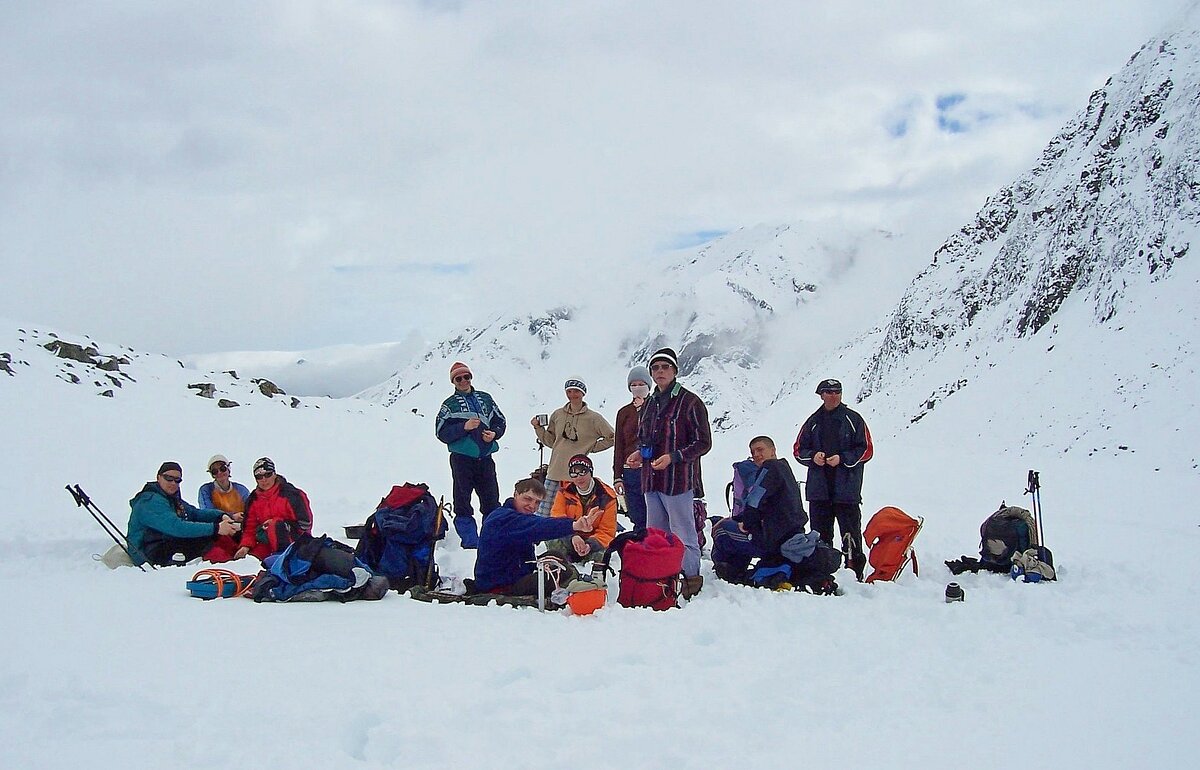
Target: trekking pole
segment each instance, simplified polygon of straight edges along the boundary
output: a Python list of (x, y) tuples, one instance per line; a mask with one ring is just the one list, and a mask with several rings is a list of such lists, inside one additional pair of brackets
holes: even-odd
[(1030, 469), (1028, 473), (1026, 494), (1031, 495), (1031, 503), (1038, 535), (1039, 545), (1045, 546), (1044, 532), (1042, 521), (1042, 514), (1040, 500), (1040, 475), (1037, 471)]
[[(66, 485), (65, 489), (71, 494), (78, 507), (84, 507), (95, 521), (126, 554), (130, 559), (131, 563), (136, 563), (129, 549), (127, 537), (115, 523), (95, 505), (84, 490), (77, 484), (73, 485)], [(136, 565), (140, 571), (146, 571), (142, 565)], [(150, 563), (151, 569), (158, 569), (155, 565)]]
[(425, 582), (425, 587), (432, 590), (433, 588), (433, 578), (435, 570), (435, 562), (436, 542), (448, 509), (452, 509), (452, 505), (447, 505), (443, 495), (439, 500), (437, 508), (433, 530), (431, 534), (429, 562)]

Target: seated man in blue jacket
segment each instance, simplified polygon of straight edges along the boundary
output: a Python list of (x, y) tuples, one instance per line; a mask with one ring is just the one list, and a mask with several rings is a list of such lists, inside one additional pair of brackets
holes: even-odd
[[(545, 496), (545, 489), (541, 482), (527, 477), (516, 483), (513, 496), (485, 518), (479, 536), (479, 544), (474, 573), (475, 591), (516, 596), (532, 596), (537, 594), (538, 583), (534, 564), (536, 543), (569, 537), (576, 533), (589, 533), (594, 529), (599, 510), (576, 519), (535, 516), (540, 503)], [(547, 595), (554, 587), (547, 586)]]
[(200, 509), (184, 501), (181, 496), (182, 470), (178, 463), (169, 461), (160, 465), (155, 482), (147, 482), (142, 490), (130, 500), (131, 510), (127, 531), (130, 557), (136, 565), (148, 562), (161, 566), (181, 565), (198, 556), (215, 563), (229, 560), (237, 547), (233, 537), (242, 527), (227, 514), (217, 509)]
[(773, 440), (766, 436), (756, 436), (749, 444), (751, 458), (761, 471), (756, 483), (759, 488), (754, 505), (747, 505), (740, 518), (729, 517), (714, 525), (712, 557), (716, 576), (730, 582), (741, 583), (750, 581), (752, 559), (758, 559), (759, 567), (778, 566), (788, 561), (781, 550), (785, 542), (804, 531), (808, 520), (801, 498), (799, 487), (787, 461), (778, 458)]

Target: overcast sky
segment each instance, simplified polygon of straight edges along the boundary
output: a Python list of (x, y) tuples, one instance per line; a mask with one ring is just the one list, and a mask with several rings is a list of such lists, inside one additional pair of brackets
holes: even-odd
[(649, 274), (667, 251), (740, 226), (832, 217), (886, 226), (937, 243), (971, 216), (989, 194), (1029, 167), (1046, 142), (1133, 53), (1185, 7), (1183, 0), (1063, 1), (597, 2), (16, 2), (0, 3), (0, 317), (91, 334), (96, 338), (174, 354), (240, 349), (291, 349), (403, 339), (429, 315), (438, 327), (494, 309), (607, 290), (637, 260)]

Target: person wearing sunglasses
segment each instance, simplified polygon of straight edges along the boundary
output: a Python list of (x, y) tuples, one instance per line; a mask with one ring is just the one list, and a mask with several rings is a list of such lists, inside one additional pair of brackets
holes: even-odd
[(700, 550), (695, 513), (695, 499), (703, 494), (700, 472), (700, 458), (712, 448), (711, 428), (706, 407), (700, 397), (677, 382), (678, 370), (677, 354), (670, 348), (661, 348), (651, 356), (647, 367), (656, 386), (639, 414), (638, 445), (625, 459), (629, 467), (641, 469), (643, 491), (646, 503), (648, 526), (675, 533), (685, 546), (682, 570), (684, 574), (683, 597), (689, 599), (700, 592), (704, 582), (700, 572)]
[(482, 520), (500, 507), (498, 482), (494, 460), (491, 456), (499, 449), (498, 441), (504, 434), (506, 427), (505, 417), (489, 394), (473, 388), (473, 374), (466, 364), (456, 361), (450, 369), (450, 379), (456, 391), (442, 403), (435, 424), (435, 432), (438, 439), (447, 445), (452, 476), (454, 525), (463, 549), (477, 549), (479, 544), (479, 530), (474, 517), (471, 495), (478, 495)]
[(530, 423), (541, 444), (551, 448), (551, 456), (546, 476), (546, 496), (538, 511), (538, 515), (547, 516), (551, 514), (555, 497), (559, 489), (569, 481), (568, 466), (572, 457), (579, 454), (588, 455), (606, 450), (615, 445), (615, 430), (602, 415), (589, 409), (584, 399), (587, 391), (586, 383), (579, 379), (569, 379), (563, 384), (567, 403), (553, 413), (544, 428), (534, 416)]
[(253, 472), (257, 487), (248, 495), (239, 550), (233, 555), (236, 560), (249, 554), (261, 560), (281, 550), (298, 535), (311, 533), (313, 517), (308, 497), (304, 491), (296, 487), (276, 472), (276, 466), (270, 457), (261, 457), (254, 463)]
[(229, 513), (235, 521), (242, 521), (244, 517), (245, 505), (250, 492), (245, 486), (231, 480), (231, 463), (224, 455), (216, 454), (209, 459), (207, 469), (213, 480), (202, 485), (198, 491), (198, 503), (200, 508), (213, 508)]
[(616, 534), (617, 501), (615, 490), (593, 476), (594, 468), (591, 459), (587, 455), (579, 454), (570, 458), (568, 468), (570, 483), (562, 485), (552, 507), (551, 517), (576, 520), (586, 515), (594, 520), (594, 528), (589, 535), (574, 534), (568, 539), (553, 541), (547, 544), (547, 551), (564, 557), (573, 562), (598, 560), (602, 556)]
[[(858, 581), (862, 582), (866, 564), (862, 546), (861, 497), (864, 466), (873, 456), (873, 442), (868, 428), (862, 416), (842, 403), (842, 385), (837, 379), (823, 379), (815, 389), (823, 403), (801, 426), (793, 451), (796, 461), (808, 468), (805, 488), (812, 528), (825, 543), (835, 548), (841, 546), (846, 563), (854, 572)], [(834, 540), (834, 526), (835, 520), (841, 535), (841, 544)]]
[(221, 510), (193, 506), (182, 499), (180, 489), (183, 478), (181, 465), (168, 460), (160, 465), (154, 481), (147, 482), (141, 491), (130, 500), (131, 511), (127, 529), (129, 552), (134, 564), (139, 565), (148, 562), (160, 566), (182, 565), (198, 557), (213, 562), (227, 561), (236, 546), (233, 536), (240, 530), (240, 525)]

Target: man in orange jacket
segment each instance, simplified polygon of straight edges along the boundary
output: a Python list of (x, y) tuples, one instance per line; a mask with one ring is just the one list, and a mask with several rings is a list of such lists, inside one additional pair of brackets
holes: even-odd
[(571, 457), (568, 463), (569, 484), (564, 485), (556, 497), (551, 510), (551, 517), (578, 519), (595, 511), (598, 515), (594, 529), (587, 537), (577, 533), (569, 538), (548, 542), (548, 552), (562, 555), (574, 562), (597, 560), (601, 557), (615, 536), (617, 505), (615, 490), (593, 476), (593, 463), (587, 455), (578, 454)]

